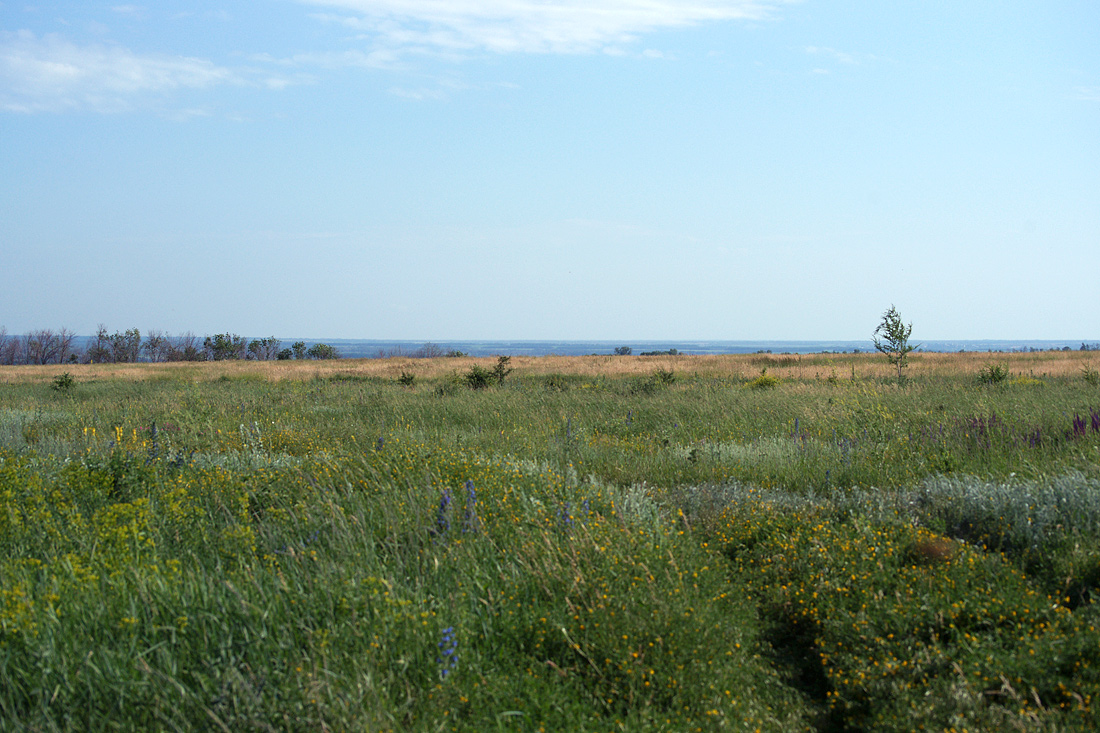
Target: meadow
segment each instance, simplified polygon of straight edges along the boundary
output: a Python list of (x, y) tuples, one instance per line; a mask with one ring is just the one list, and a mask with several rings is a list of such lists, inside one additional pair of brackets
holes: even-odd
[(873, 354), (513, 358), (509, 372), (485, 385), (469, 378), (496, 360), (464, 358), (0, 367), (0, 730), (738, 731), (1085, 730), (1100, 725), (1100, 382), (1086, 351), (1024, 354), (913, 354), (903, 383)]

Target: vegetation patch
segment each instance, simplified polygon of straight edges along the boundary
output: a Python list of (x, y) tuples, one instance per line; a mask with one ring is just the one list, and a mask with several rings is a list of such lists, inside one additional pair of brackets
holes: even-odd
[(285, 359), (241, 372), (214, 361), (173, 372), (153, 363), (126, 367), (156, 373), (157, 379), (123, 377), (92, 364), (70, 367), (78, 386), (60, 398), (51, 388), (56, 370), (0, 390), (0, 728), (55, 730), (121, 729), (608, 730), (1083, 730), (1097, 727), (1100, 647), (1100, 401), (1078, 367), (1042, 377), (1043, 389), (978, 385), (972, 360), (937, 376), (858, 375), (834, 380), (784, 371), (781, 388), (749, 388), (743, 373), (649, 372), (654, 365), (602, 356), (634, 371), (606, 372), (498, 358), (473, 390), (469, 366), (372, 373), (339, 368), (280, 381)]

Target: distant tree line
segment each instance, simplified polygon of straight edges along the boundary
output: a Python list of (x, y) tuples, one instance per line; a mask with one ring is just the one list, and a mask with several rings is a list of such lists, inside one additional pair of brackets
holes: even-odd
[[(675, 348), (671, 348), (667, 350), (656, 350), (639, 352), (641, 356), (676, 356), (681, 353)], [(621, 356), (628, 356), (633, 354), (633, 349), (629, 346), (620, 346), (614, 348), (614, 354)]]
[(437, 344), (427, 342), (414, 349), (397, 346), (387, 349), (379, 349), (377, 358), (407, 358), (426, 359), (446, 357), (451, 358), (466, 357), (467, 353), (454, 349), (447, 350)]
[(250, 340), (231, 332), (201, 338), (190, 332), (172, 336), (158, 330), (150, 330), (143, 339), (140, 331), (135, 328), (109, 333), (103, 325), (81, 346), (75, 334), (64, 327), (57, 331), (46, 329), (34, 330), (22, 335), (9, 335), (4, 327), (0, 326), (0, 365), (30, 365), (80, 363), (112, 363), (247, 360), (337, 359), (340, 355), (336, 347), (319, 342), (307, 348), (305, 342), (299, 340), (286, 349), (275, 336)]

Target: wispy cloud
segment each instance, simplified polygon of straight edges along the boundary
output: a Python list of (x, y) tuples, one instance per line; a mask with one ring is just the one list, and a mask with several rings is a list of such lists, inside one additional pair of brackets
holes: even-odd
[(380, 49), (367, 52), (353, 49), (345, 51), (314, 53), (301, 53), (283, 57), (276, 57), (269, 54), (252, 55), (252, 60), (262, 63), (285, 67), (311, 67), (323, 69), (359, 68), (380, 69), (391, 68), (398, 64), (398, 58), (391, 50)]
[[(100, 112), (121, 112), (139, 107), (151, 97), (161, 97), (175, 91), (208, 89), (220, 86), (249, 86), (278, 90), (291, 85), (313, 82), (312, 77), (302, 74), (282, 75), (258, 68), (226, 67), (202, 58), (161, 54), (140, 54), (118, 45), (106, 43), (78, 44), (58, 35), (38, 36), (26, 30), (13, 33), (0, 33), (0, 110), (25, 113), (85, 110)], [(169, 116), (180, 117), (178, 110)], [(182, 117), (195, 116), (190, 111)]]
[(146, 13), (146, 9), (141, 6), (130, 4), (123, 4), (119, 5), (111, 6), (111, 10), (117, 14), (136, 17), (144, 17)]
[(561, 0), (550, 2), (543, 0), (298, 0), (303, 3), (329, 9), (330, 13), (319, 17), (338, 22), (361, 33), (380, 46), (410, 53), (466, 54), (476, 52), (509, 53), (592, 53), (636, 42), (641, 35), (654, 31), (718, 21), (764, 19), (787, 0)]
[(1078, 87), (1076, 91), (1075, 99), (1083, 101), (1100, 101), (1100, 86), (1094, 86), (1092, 87)]
[(104, 44), (78, 45), (56, 35), (37, 36), (28, 31), (0, 34), (0, 109), (22, 112), (57, 111), (69, 109), (90, 109), (98, 111), (116, 111), (128, 109), (135, 96), (184, 88), (204, 88), (217, 85), (242, 83), (239, 74), (205, 59), (177, 56), (137, 54), (119, 46)]
[(807, 54), (814, 55), (825, 56), (843, 64), (854, 64), (859, 63), (855, 55), (827, 47), (809, 46), (805, 49)]

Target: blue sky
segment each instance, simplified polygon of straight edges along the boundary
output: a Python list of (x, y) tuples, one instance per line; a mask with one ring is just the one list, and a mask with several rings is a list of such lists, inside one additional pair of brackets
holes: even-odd
[(868, 339), (884, 310), (894, 303), (920, 339), (1083, 339), (1100, 338), (1100, 3), (770, 0), (268, 0), (133, 4), (1, 1), (0, 28), (0, 322), (11, 334), (48, 326), (90, 333), (97, 328), (381, 339)]

